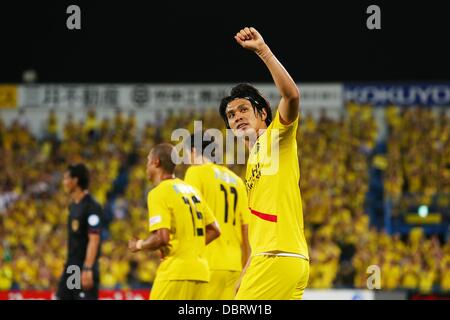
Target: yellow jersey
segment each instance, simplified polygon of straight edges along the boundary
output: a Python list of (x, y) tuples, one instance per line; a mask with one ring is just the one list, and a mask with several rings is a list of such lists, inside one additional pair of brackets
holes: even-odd
[(248, 200), (244, 182), (234, 173), (226, 167), (211, 163), (196, 165), (189, 167), (185, 175), (185, 181), (198, 189), (206, 202), (213, 212), (220, 226), (221, 232), (221, 236), (206, 247), (205, 252), (211, 270), (217, 270), (242, 271), (242, 252), (241, 248), (242, 240), (242, 224), (248, 224), (249, 217)]
[(249, 227), (249, 240), (253, 255), (271, 251), (279, 251), (300, 254), (309, 259), (308, 249), (304, 233), (303, 211), (299, 185), (300, 173), (297, 150), (296, 132), (298, 127), (298, 118), (289, 125), (284, 125), (280, 121), (278, 110), (273, 120), (264, 133), (259, 136), (250, 152), (246, 173), (246, 186), (248, 191), (249, 205), (251, 212)]
[(85, 128), (84, 128), (86, 132), (97, 129), (98, 126), (96, 117), (88, 115), (87, 119), (85, 121)]
[(205, 226), (214, 222), (215, 218), (207, 204), (203, 201), (198, 190), (178, 178), (164, 180), (157, 186), (148, 193), (149, 231), (152, 232), (159, 229), (166, 228), (170, 230), (169, 253), (158, 267), (157, 274), (158, 280), (186, 280), (209, 281), (209, 268), (207, 260), (203, 255), (205, 247)]

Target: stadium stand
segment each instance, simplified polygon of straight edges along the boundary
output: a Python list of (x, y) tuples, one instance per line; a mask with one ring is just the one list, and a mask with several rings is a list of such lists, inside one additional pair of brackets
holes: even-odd
[[(305, 230), (311, 254), (311, 272), (309, 284), (310, 288), (366, 288), (367, 266), (378, 265), (383, 270), (382, 288), (386, 290), (403, 289), (423, 292), (450, 291), (450, 239), (421, 227), (411, 228), (405, 234), (389, 228), (375, 217), (382, 208), (373, 209), (373, 195), (393, 201), (392, 216), (400, 215), (405, 206), (402, 202), (410, 194), (420, 194), (418, 203), (432, 207), (437, 201), (442, 208), (450, 208), (443, 195), (450, 194), (450, 132), (449, 117), (419, 108), (403, 110), (394, 106), (387, 109), (386, 120), (389, 130), (385, 143), (386, 153), (378, 152), (378, 128), (370, 105), (348, 104), (341, 118), (332, 120), (324, 111), (317, 120), (309, 114), (302, 118), (298, 134), (302, 197), (305, 215)], [(157, 117), (157, 121), (138, 131), (135, 114), (124, 115), (119, 109), (112, 118), (98, 119), (92, 108), (83, 120), (77, 121), (69, 114), (64, 123), (50, 110), (46, 129), (39, 137), (31, 133), (25, 116), (22, 112), (9, 125), (0, 120), (0, 236), (1, 242), (0, 290), (19, 289), (48, 289), (55, 288), (63, 267), (66, 247), (66, 217), (67, 199), (62, 190), (62, 174), (68, 163), (82, 161), (87, 163), (92, 173), (92, 194), (105, 208), (106, 225), (101, 261), (101, 287), (109, 289), (150, 287), (158, 264), (158, 255), (145, 253), (130, 254), (125, 243), (133, 235), (144, 237), (147, 231), (146, 194), (152, 186), (146, 180), (144, 168), (148, 151), (156, 142), (169, 141), (174, 128), (186, 128), (192, 132), (194, 120), (202, 120), (204, 127), (226, 129), (215, 110), (192, 111), (182, 114), (171, 112)], [(244, 175), (245, 165), (232, 165), (232, 169), (240, 176)], [(186, 167), (180, 165), (176, 174), (183, 178)], [(374, 177), (373, 170), (383, 173)], [(373, 184), (378, 184), (374, 193)]]

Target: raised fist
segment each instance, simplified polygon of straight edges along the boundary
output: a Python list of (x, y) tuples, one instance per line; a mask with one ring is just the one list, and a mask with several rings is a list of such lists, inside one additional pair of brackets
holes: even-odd
[(236, 41), (244, 48), (249, 50), (258, 52), (262, 50), (264, 48), (265, 44), (264, 40), (262, 37), (256, 29), (252, 27), (248, 28), (249, 27), (244, 27), (246, 28), (241, 29), (235, 36)]

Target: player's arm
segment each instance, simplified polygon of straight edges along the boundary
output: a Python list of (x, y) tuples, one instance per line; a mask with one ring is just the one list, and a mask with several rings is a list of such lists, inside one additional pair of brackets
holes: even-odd
[(240, 277), (235, 286), (235, 296), (238, 291), (243, 277), (247, 269), (250, 264), (251, 258), (251, 248), (249, 243), (248, 234), (248, 226), (250, 218), (250, 212), (248, 208), (248, 200), (246, 191), (245, 187), (242, 182), (240, 185), (240, 200), (239, 204), (242, 229), (242, 241), (241, 245), (242, 251), (242, 257), (243, 269), (241, 273)]
[(82, 273), (82, 288), (90, 290), (93, 286), (93, 277), (92, 268), (95, 262), (95, 259), (97, 255), (100, 241), (100, 234), (90, 233), (88, 236), (88, 243), (86, 252), (86, 256), (84, 261)]
[(186, 171), (184, 179), (185, 182), (194, 187), (197, 188), (200, 193), (203, 194), (203, 185), (202, 180), (198, 171), (196, 167), (194, 166), (190, 166)]
[(299, 113), (299, 109), (300, 93), (295, 83), (287, 71), (274, 55), (257, 30), (252, 27), (250, 28), (247, 27), (239, 31), (235, 36), (236, 41), (243, 47), (256, 53), (260, 57), (267, 67), (271, 74), (276, 86), (279, 91), (281, 98), (278, 108), (280, 120), (283, 124), (288, 125), (294, 121), (295, 121)]
[(95, 262), (95, 259), (97, 255), (100, 241), (100, 234), (96, 233), (89, 233), (88, 238), (88, 242), (85, 260), (84, 262), (84, 266), (89, 269), (90, 268), (92, 268)]
[(242, 256), (242, 266), (244, 267), (247, 263), (248, 259), (249, 260), (251, 252), (248, 236), (248, 224), (244, 224), (241, 226), (242, 238), (241, 248)]
[(141, 250), (156, 250), (161, 249), (165, 247), (169, 244), (170, 236), (169, 229), (165, 228), (161, 228), (152, 232), (149, 237), (143, 240), (142, 239), (134, 238), (129, 241), (128, 246), (131, 252), (137, 252)]
[(241, 225), (241, 233), (242, 237), (241, 246), (241, 254), (242, 266), (244, 267), (247, 263), (249, 259), (251, 254), (251, 250), (249, 241), (248, 230), (248, 226), (250, 218), (250, 211), (248, 207), (248, 198), (246, 189), (244, 184), (241, 180), (238, 186), (239, 197), (238, 198), (238, 204), (239, 214)]
[(93, 213), (88, 216), (87, 215), (88, 234), (88, 241), (82, 273), (81, 278), (81, 283), (83, 288), (88, 290), (93, 287), (93, 267), (98, 253), (100, 241), (101, 226), (101, 222), (102, 210), (100, 206), (94, 206), (90, 209)]
[(131, 252), (136, 252), (142, 250), (155, 250), (162, 249), (161, 252), (164, 256), (167, 253), (170, 240), (170, 232), (171, 224), (170, 211), (165, 194), (161, 193), (161, 189), (158, 189), (148, 194), (147, 201), (149, 220), (149, 229), (150, 235), (145, 239), (140, 239), (133, 237), (128, 243), (128, 247)]
[(205, 221), (205, 244), (207, 245), (214, 240), (218, 238), (221, 234), (220, 228), (218, 223), (212, 211), (206, 202), (202, 202), (201, 204), (204, 215)]
[(250, 264), (251, 258), (249, 257), (241, 273), (240, 277), (236, 283), (234, 291), (235, 296), (239, 290), (243, 277)]
[(217, 221), (214, 221), (214, 222), (207, 225), (206, 224), (205, 231), (205, 241), (206, 245), (207, 245), (214, 240), (218, 238), (221, 234), (220, 228), (219, 227)]

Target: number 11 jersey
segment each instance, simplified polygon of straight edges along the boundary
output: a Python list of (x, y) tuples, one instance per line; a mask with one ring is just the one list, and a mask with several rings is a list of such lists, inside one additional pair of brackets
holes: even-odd
[(195, 165), (188, 168), (184, 180), (198, 189), (213, 212), (217, 220), (221, 230), (221, 236), (217, 239), (207, 246), (205, 253), (211, 270), (242, 271), (242, 253), (241, 249), (242, 241), (242, 225), (248, 224), (250, 213), (248, 206), (248, 200), (245, 185), (242, 179), (226, 167), (208, 162), (207, 164)]

